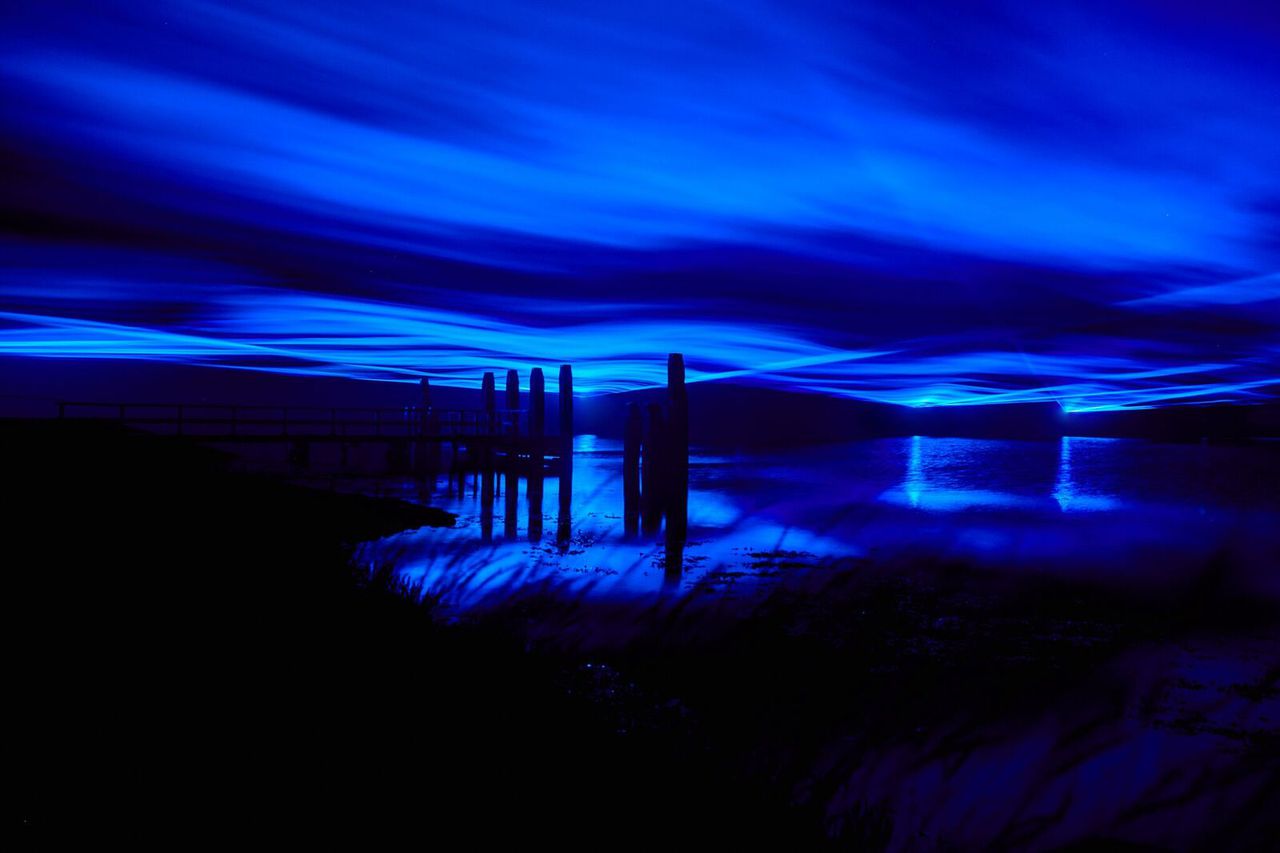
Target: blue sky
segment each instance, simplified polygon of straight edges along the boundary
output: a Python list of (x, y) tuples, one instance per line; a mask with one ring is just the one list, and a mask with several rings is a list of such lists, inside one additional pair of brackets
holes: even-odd
[(584, 391), (619, 390), (661, 381), (662, 352), (685, 350), (695, 378), (726, 378), (913, 405), (1054, 400), (1071, 409), (1273, 399), (1280, 383), (1280, 12), (1267, 3), (838, 3), (293, 3), (289, 2), (41, 3), (6, 9), (0, 44), (0, 119), (11, 170), (0, 259), (0, 353), (35, 357), (151, 359), (374, 379), (472, 382), (479, 370), (573, 361)]

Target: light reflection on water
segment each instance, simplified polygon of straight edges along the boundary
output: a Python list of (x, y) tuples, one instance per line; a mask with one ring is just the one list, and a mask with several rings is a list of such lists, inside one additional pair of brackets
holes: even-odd
[(395, 483), (401, 496), (458, 513), (456, 528), (410, 531), (364, 545), (359, 555), (370, 562), (393, 560), (403, 575), (462, 610), (517, 589), (548, 587), (578, 596), (638, 597), (693, 592), (729, 597), (749, 596), (829, 557), (924, 558), (1006, 569), (1137, 575), (1147, 571), (1162, 577), (1200, 566), (1224, 549), (1256, 571), (1261, 588), (1275, 590), (1275, 557), (1280, 553), (1280, 489), (1280, 455), (1267, 448), (1160, 445), (1126, 440), (1070, 437), (1048, 442), (909, 437), (776, 453), (724, 456), (694, 454), (690, 460), (688, 540), (681, 553), (667, 552), (662, 530), (628, 536), (624, 529), (620, 442), (582, 435), (576, 441), (571, 489), (562, 489), (562, 478), (468, 474), (458, 489), (446, 475)]
[[(446, 612), (510, 601), (524, 591), (547, 589), (572, 599), (625, 598), (624, 605), (531, 609), (527, 631), (553, 631), (558, 642), (589, 648), (659, 633), (682, 644), (718, 620), (701, 618), (722, 605), (733, 620), (769, 589), (785, 583), (788, 592), (827, 592), (832, 567), (821, 557), (868, 557), (849, 570), (886, 566), (890, 573), (924, 560), (958, 561), (986, 568), (1135, 579), (1143, 592), (1195, 574), (1226, 549), (1259, 590), (1280, 598), (1280, 449), (1173, 445), (1071, 437), (1053, 443), (916, 437), (738, 457), (699, 454), (691, 458), (688, 537), (678, 579), (668, 578), (662, 533), (625, 536), (619, 444), (590, 438), (578, 441), (570, 500), (565, 504), (559, 479), (468, 479), (462, 492), (450, 491), (444, 476), (419, 486), (404, 480), (406, 495), (459, 512), (458, 528), (414, 530), (367, 545), (367, 560), (393, 559), (404, 575), (440, 597)], [(1247, 816), (1270, 776), (1238, 752), (1240, 744), (1262, 736), (1277, 713), (1275, 696), (1250, 692), (1274, 671), (1274, 629), (1255, 637), (1197, 637), (1134, 646), (1099, 665), (1092, 679), (1045, 692), (1043, 713), (1030, 712), (1038, 698), (1005, 715), (963, 693), (907, 736), (864, 736), (861, 721), (824, 744), (805, 776), (834, 792), (824, 806), (827, 815), (860, 816), (868, 803), (886, 803), (894, 817), (887, 849), (915, 850), (923, 837), (955, 839), (960, 847), (981, 848), (1037, 825), (1036, 847), (1059, 847), (1085, 833), (1176, 847), (1207, 823)], [(1109, 624), (1083, 609), (1067, 623), (1036, 619), (1013, 630), (1014, 656), (1051, 639), (1058, 653), (1077, 643), (1107, 642)], [(1007, 621), (1007, 613), (982, 611), (977, 632)], [(889, 605), (911, 611), (914, 585)], [(946, 645), (946, 629), (924, 639)], [(1037, 637), (1026, 648), (1019, 629)]]
[(1051, 498), (1062, 512), (1096, 511), (1119, 508), (1122, 504), (1117, 497), (1101, 491), (1102, 486), (1090, 481), (1091, 470), (1078, 478), (1072, 467), (1072, 453), (1090, 452), (1096, 462), (1098, 449), (1104, 451), (1121, 440), (1103, 438), (1061, 437), (1058, 446), (1056, 476), (1047, 495), (1044, 490), (1044, 458), (1046, 446), (1042, 443), (935, 438), (916, 435), (908, 439), (906, 473), (901, 483), (886, 490), (881, 496), (882, 500), (934, 512), (951, 512), (979, 508), (1001, 508), (1044, 509), (1046, 496)]
[(1073, 443), (1077, 454), (1086, 453), (1095, 448), (1107, 448), (1105, 443), (1114, 440), (1094, 438), (1074, 438), (1065, 435), (1060, 441), (1060, 448), (1058, 474), (1053, 493), (1053, 498), (1064, 512), (1110, 510), (1117, 507), (1117, 500), (1109, 495), (1091, 491), (1088, 481), (1078, 482), (1073, 474), (1072, 463)]

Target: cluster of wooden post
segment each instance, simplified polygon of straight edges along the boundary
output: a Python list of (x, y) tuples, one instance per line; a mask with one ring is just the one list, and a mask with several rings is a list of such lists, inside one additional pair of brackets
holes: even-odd
[[(437, 408), (433, 407), (430, 380), (421, 377), (418, 427), (420, 438), (417, 444), (418, 471), (439, 470), (442, 442), (448, 442), (451, 451), (450, 470), (458, 468), (459, 442), (467, 444), (471, 462), (482, 468), (492, 468), (496, 449), (492, 439), (501, 436), (507, 457), (518, 451), (540, 458), (549, 447), (542, 442), (546, 437), (546, 383), (542, 368), (532, 368), (529, 378), (529, 403), (527, 411), (520, 410), (520, 378), (517, 370), (511, 369), (506, 372), (503, 410), (497, 407), (496, 378), (494, 371), (482, 375), (480, 409), (474, 413), (473, 433), (460, 424), (458, 432), (464, 436), (453, 434), (449, 425), (441, 423)], [(558, 448), (550, 450), (563, 458), (571, 453), (574, 433), (572, 368), (566, 364), (559, 368), (559, 419)], [(472, 435), (489, 438), (484, 442), (471, 442), (467, 439)]]
[[(520, 435), (520, 384), (518, 371), (510, 368), (506, 375), (504, 400), (505, 410), (499, 410), (497, 404), (495, 372), (485, 372), (482, 377), (481, 394), (481, 410), (484, 414), (484, 433), (495, 433), (499, 431), (502, 413), (510, 419), (509, 428), (512, 435)], [(545, 380), (542, 368), (532, 368), (529, 381), (528, 435), (544, 436), (546, 423)], [(574, 433), (573, 418), (573, 383), (571, 366), (566, 364), (560, 367), (559, 382), (560, 436), (571, 439)], [(426, 376), (420, 380), (420, 408), (422, 415), (420, 430), (425, 434), (439, 434), (439, 423), (433, 414), (430, 381)]]
[[(625, 529), (628, 534), (657, 532), (665, 516), (666, 569), (669, 576), (679, 578), (687, 532), (688, 478), (688, 403), (683, 355), (674, 352), (668, 356), (667, 401), (642, 407), (634, 403), (628, 405), (624, 434), (623, 468)], [(482, 539), (492, 536), (493, 506), (497, 482), (493, 456), (495, 437), (501, 436), (508, 453), (523, 445), (542, 460), (546, 424), (545, 379), (541, 368), (532, 369), (529, 379), (529, 404), (525, 421), (529, 443), (518, 441), (521, 433), (519, 372), (507, 370), (503, 411), (497, 408), (496, 373), (486, 371), (481, 382), (481, 411), (475, 422), (480, 436), (487, 439), (479, 444), (476, 472), (484, 471), (481, 490)], [(574, 426), (572, 367), (562, 364), (559, 373), (559, 514), (557, 522), (557, 542), (565, 546), (569, 541), (573, 469), (571, 460)], [(429, 379), (421, 379), (421, 450), (438, 457), (443, 432), (432, 404)], [(529, 540), (541, 541), (543, 476), (540, 462), (528, 475)], [(509, 467), (506, 474), (506, 536), (514, 537), (516, 489)], [(457, 470), (458, 436), (452, 436), (452, 472)]]
[[(495, 507), (500, 496), (504, 502), (503, 535), (507, 541), (514, 541), (518, 531), (519, 480), (523, 475), (527, 484), (528, 541), (536, 545), (541, 544), (544, 533), (544, 517), (543, 510), (545, 473), (539, 469), (531, 469), (522, 475), (512, 470), (501, 471), (490, 469), (473, 472), (473, 489), (478, 488), (480, 497), (480, 538), (483, 543), (492, 542), (495, 528)], [(562, 481), (556, 540), (558, 545), (565, 547), (570, 543), (571, 525), (570, 510), (571, 498)]]
[(623, 470), (624, 504), (624, 523), (628, 533), (635, 533), (643, 525), (645, 532), (656, 532), (665, 514), (667, 521), (668, 550), (677, 542), (682, 546), (687, 527), (688, 461), (688, 406), (683, 355), (674, 352), (668, 356), (668, 398), (665, 404), (651, 403), (643, 414), (638, 403), (629, 404), (624, 433)]

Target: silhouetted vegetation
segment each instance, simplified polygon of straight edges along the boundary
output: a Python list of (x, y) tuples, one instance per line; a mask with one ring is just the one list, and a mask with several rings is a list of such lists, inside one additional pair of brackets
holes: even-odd
[[(1195, 827), (1178, 846), (1261, 847), (1278, 830), (1275, 718), (1276, 667), (1180, 669), (1179, 656), (1191, 648), (1201, 664), (1226, 642), (1228, 658), (1252, 659), (1273, 653), (1277, 615), (1269, 602), (1241, 598), (1225, 565), (1161, 591), (1126, 591), (1041, 577), (1014, 581), (950, 563), (885, 565), (866, 560), (825, 562), (796, 551), (751, 553), (783, 580), (762, 604), (747, 610), (702, 605), (696, 592), (663, 605), (567, 600), (550, 590), (517, 591), (489, 610), (441, 619), (433, 599), (385, 566), (353, 566), (352, 543), (407, 526), (450, 523), (442, 514), (395, 502), (323, 493), (229, 472), (220, 455), (170, 440), (64, 425), (8, 426), (3, 437), (22, 452), (10, 488), (10, 531), (26, 547), (11, 569), (20, 579), (17, 690), (22, 814), (40, 831), (102, 823), (314, 832), (356, 827), (368, 837), (409, 829), (432, 842), (686, 845), (948, 849), (987, 846), (1041, 849), (1069, 843), (1152, 838), (1179, 821)], [(1129, 744), (1144, 733), (1165, 733), (1196, 747), (1149, 779), (1134, 772)], [(925, 825), (947, 827), (945, 836), (920, 834)], [(1091, 788), (1105, 791), (1104, 803), (1090, 805)]]
[(128, 434), (98, 425), (6, 424), (6, 446), (22, 449), (9, 485), (9, 528), (22, 553), (8, 565), (19, 581), (13, 736), (18, 745), (18, 813), (37, 832), (109, 826), (148, 830), (165, 825), (250, 831), (285, 828), (308, 832), (354, 827), (373, 835), (412, 828), (425, 841), (464, 838), (478, 843), (606, 838), (663, 840), (682, 827), (712, 837), (796, 837), (787, 817), (750, 783), (732, 779), (702, 760), (693, 741), (657, 724), (621, 730), (598, 673), (528, 648), (509, 619), (443, 628), (429, 618), (429, 607), (383, 574), (369, 578), (349, 563), (350, 543), (394, 530), (449, 519), (395, 502), (315, 492), (227, 471), (226, 458), (178, 441)]

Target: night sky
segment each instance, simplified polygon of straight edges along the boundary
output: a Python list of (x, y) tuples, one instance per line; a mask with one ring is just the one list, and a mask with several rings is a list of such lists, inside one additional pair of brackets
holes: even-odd
[[(1275, 3), (1087, 2), (534, 2), (52, 2), (7, 3), (0, 15), (0, 107), (4, 152), (0, 354), (50, 358), (138, 359), (379, 380), (475, 384), (480, 370), (572, 363), (582, 392), (625, 390), (663, 382), (667, 351), (686, 352), (692, 380), (719, 378), (913, 405), (1057, 401), (1065, 410), (1276, 399), (1280, 385), (1280, 8)], [(26, 369), (44, 362), (7, 358), (0, 369)]]

